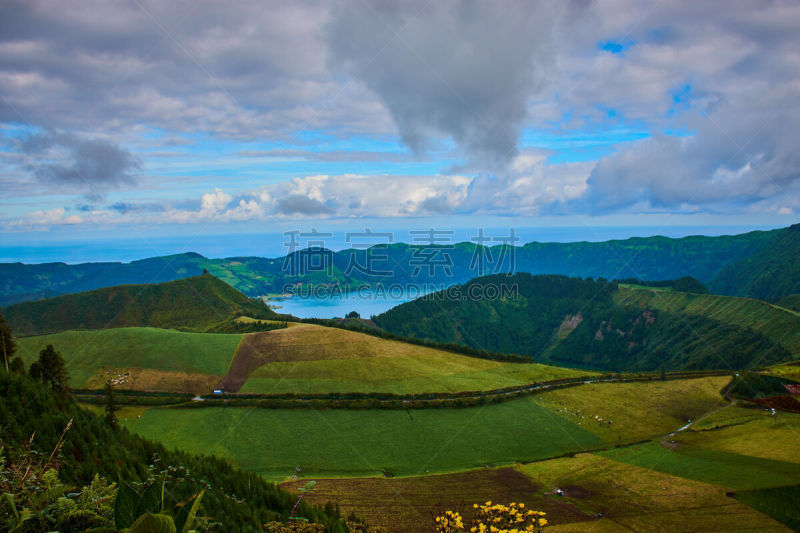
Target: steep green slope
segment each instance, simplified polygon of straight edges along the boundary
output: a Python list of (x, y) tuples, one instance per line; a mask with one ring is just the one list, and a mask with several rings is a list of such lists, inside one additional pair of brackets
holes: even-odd
[[(534, 276), (518, 274), (514, 276), (488, 276), (399, 306), (375, 318), (376, 324), (392, 333), (443, 342), (453, 342), (487, 350), (522, 354), (567, 365), (609, 370), (702, 369), (737, 369), (789, 360), (800, 348), (800, 317), (765, 303), (735, 298), (642, 289), (619, 289), (616, 283), (568, 278), (561, 276)], [(505, 291), (518, 294), (505, 298), (488, 298), (484, 296)], [(694, 307), (666, 302), (698, 301), (705, 304)], [(655, 299), (663, 305), (647, 304)]]
[(261, 302), (251, 300), (227, 284), (211, 275), (201, 275), (190, 278), (152, 285), (125, 285), (12, 305), (3, 311), (13, 329), (21, 336), (42, 334), (68, 330), (113, 328), (131, 326), (149, 326), (163, 328), (180, 328), (188, 330), (205, 331), (239, 316), (247, 316), (264, 319), (273, 319), (278, 316)]
[(773, 301), (792, 294), (800, 293), (800, 224), (790, 227), (778, 233), (772, 241), (756, 254), (728, 265), (711, 281), (710, 286), (713, 292), (737, 296), (746, 296)]
[[(158, 483), (161, 487), (162, 471), (168, 479), (165, 486), (165, 510), (173, 514), (194, 494), (206, 487), (199, 513), (219, 523), (217, 531), (263, 532), (263, 524), (271, 520), (286, 520), (296, 497), (255, 475), (233, 468), (228, 462), (207, 456), (208, 450), (200, 450), (203, 456), (192, 455), (137, 436), (123, 428), (112, 430), (103, 418), (78, 407), (71, 397), (56, 394), (27, 377), (0, 372), (0, 425), (3, 429), (1, 439), (5, 458), (13, 460), (31, 446), (30, 452), (47, 459), (70, 421), (69, 431), (64, 432), (58, 471), (60, 479), (69, 485), (86, 485), (97, 474), (111, 481), (123, 480), (128, 483)], [(325, 525), (328, 532), (343, 533), (347, 530), (332, 507), (327, 512), (302, 502), (298, 514)], [(32, 531), (23, 527), (20, 531)]]
[(792, 294), (782, 298), (776, 302), (776, 305), (796, 312), (800, 312), (800, 294)]
[(706, 317), (721, 323), (751, 330), (781, 345), (795, 358), (800, 357), (800, 316), (792, 312), (759, 300), (713, 295), (705, 295), (676, 292), (661, 292), (621, 288), (614, 296), (615, 303), (622, 306), (661, 311), (679, 315), (689, 315)]
[[(395, 334), (440, 342), (457, 343), (481, 349), (532, 356), (540, 355), (550, 345), (565, 318), (575, 315), (578, 322), (588, 314), (603, 313), (612, 303), (612, 296), (617, 285), (603, 280), (582, 280), (552, 275), (532, 276), (528, 274), (519, 274), (512, 276), (485, 276), (455, 287), (398, 306), (374, 318), (377, 325)], [(494, 294), (500, 296), (501, 292), (507, 293), (507, 298), (489, 298)]]

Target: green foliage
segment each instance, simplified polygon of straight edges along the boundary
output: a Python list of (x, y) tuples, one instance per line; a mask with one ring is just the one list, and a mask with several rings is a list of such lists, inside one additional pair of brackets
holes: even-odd
[(110, 380), (107, 381), (104, 389), (105, 397), (105, 419), (111, 429), (116, 429), (118, 422), (116, 414), (117, 408), (114, 396), (113, 386)]
[(202, 490), (196, 497), (192, 496), (192, 505), (183, 505), (175, 518), (176, 527), (180, 529), (181, 533), (188, 533), (190, 530), (194, 522), (202, 500), (205, 490)]
[[(374, 318), (379, 326), (394, 334), (446, 343), (457, 343), (478, 349), (535, 356), (541, 355), (551, 342), (565, 317), (587, 312), (587, 304), (598, 310), (608, 307), (616, 285), (605, 280), (591, 280), (571, 279), (564, 276), (532, 276), (528, 274), (518, 274), (513, 276), (487, 276), (475, 279), (458, 288), (442, 291), (398, 306)], [(463, 296), (488, 293), (486, 287), (497, 287), (498, 294), (515, 292), (515, 297), (500, 299), (449, 297), (453, 292)]]
[(736, 376), (726, 389), (726, 393), (732, 397), (747, 399), (752, 399), (783, 395), (787, 393), (787, 391), (783, 384), (795, 384), (792, 380), (771, 375), (767, 375), (751, 372), (742, 372)]
[(780, 299), (776, 304), (781, 307), (792, 310), (796, 312), (800, 312), (800, 294), (791, 294)]
[(90, 485), (82, 487), (77, 495), (72, 494), (67, 497), (61, 497), (50, 507), (49, 515), (58, 530), (63, 532), (74, 531), (81, 531), (89, 527), (109, 524), (112, 513), (112, 506), (117, 493), (116, 484), (107, 482), (106, 480), (95, 475)]
[(202, 331), (211, 330), (239, 316), (247, 316), (259, 319), (274, 319), (279, 317), (260, 300), (251, 300), (229, 285), (211, 275), (203, 275), (195, 277), (152, 285), (123, 285), (10, 306), (5, 311), (10, 323), (18, 335), (38, 335), (68, 330), (119, 328), (129, 326), (150, 326), (162, 328), (178, 328), (191, 331)]
[(658, 292), (643, 290), (620, 289), (614, 296), (614, 300), (617, 305), (638, 308), (642, 310), (661, 311), (680, 316), (695, 315), (705, 317), (720, 323), (751, 330), (782, 346), (796, 358), (800, 358), (800, 315), (758, 300), (714, 295), (703, 295), (674, 292)]
[(730, 295), (751, 297), (770, 301), (774, 301), (786, 296), (800, 293), (800, 232), (800, 223), (775, 233), (771, 240), (756, 253), (726, 266), (712, 281), (710, 285), (713, 292)]
[(170, 516), (161, 514), (155, 514), (148, 512), (139, 517), (130, 527), (130, 533), (176, 533), (176, 527), (174, 521)]
[(9, 368), (10, 371), (19, 374), (25, 374), (25, 364), (23, 360), (19, 357), (15, 357), (11, 362)]
[(704, 294), (709, 293), (708, 288), (696, 279), (690, 276), (686, 276), (673, 280), (651, 281), (643, 281), (633, 278), (617, 280), (620, 284), (628, 284), (645, 287), (668, 288), (677, 291), (682, 292)]
[(698, 315), (683, 315), (661, 311), (643, 311), (633, 308), (614, 308), (607, 316), (607, 321), (596, 315), (585, 319), (572, 334), (553, 348), (549, 355), (558, 363), (584, 365), (591, 367), (630, 371), (648, 371), (664, 367), (668, 370), (700, 370), (709, 369), (734, 370), (789, 360), (792, 356), (786, 349), (764, 336), (749, 329), (723, 323)]
[[(373, 319), (377, 324), (393, 333), (434, 341), (460, 343), (476, 349), (524, 354), (566, 366), (615, 371), (692, 370), (715, 369), (730, 370), (774, 363), (791, 359), (792, 353), (765, 332), (751, 330), (748, 321), (728, 320), (730, 314), (717, 313), (712, 316), (668, 307), (653, 309), (650, 302), (657, 299), (703, 298), (707, 300), (737, 300), (715, 296), (628, 289), (618, 289), (617, 284), (601, 280), (584, 280), (555, 276), (534, 276), (519, 274), (512, 276), (490, 276), (476, 279), (458, 288), (458, 295), (483, 294), (491, 287), (516, 287), (518, 297), (505, 299), (449, 298), (445, 291), (398, 306)], [(763, 303), (759, 311), (774, 315), (782, 312)], [(756, 302), (748, 301), (747, 307), (758, 306)], [(793, 314), (790, 320), (800, 323)]]
[(56, 529), (63, 533), (78, 532), (90, 527), (106, 525), (110, 522), (113, 501), (116, 494), (116, 486), (95, 474), (90, 485), (85, 486), (76, 493), (58, 478), (59, 456), (64, 441), (60, 438), (47, 458), (30, 447), (32, 440), (8, 458), (3, 447), (0, 452), (0, 522), (7, 531), (30, 532)]
[[(70, 397), (53, 393), (28, 377), (2, 373), (0, 377), (0, 425), (3, 429), (2, 440), (7, 449), (21, 454), (34, 431), (35, 437), (31, 450), (52, 450), (59, 446), (62, 451), (58, 468), (59, 476), (71, 485), (81, 486), (90, 484), (96, 474), (109, 479), (121, 478), (139, 491), (156, 484), (156, 500), (160, 502), (162, 480), (167, 480), (163, 501), (164, 509), (177, 517), (175, 510), (187, 504), (193, 496), (205, 489), (202, 505), (203, 514), (220, 523), (221, 531), (260, 532), (262, 524), (274, 520), (286, 520), (295, 501), (293, 496), (256, 475), (234, 469), (226, 461), (211, 457), (201, 457), (182, 452), (167, 450), (164, 446), (132, 434), (124, 428), (114, 431), (109, 428), (104, 419), (78, 407)], [(303, 502), (298, 508), (299, 515), (324, 525), (327, 531), (333, 531), (340, 518)], [(73, 419), (71, 429), (62, 436), (63, 428)], [(17, 499), (18, 510), (31, 505), (20, 505)], [(199, 453), (207, 453), (210, 448), (206, 447)]]
[(284, 329), (288, 327), (287, 322), (283, 321), (251, 320), (243, 320), (231, 319), (218, 324), (205, 331), (212, 333), (246, 333), (272, 331), (278, 329)]
[(66, 368), (66, 364), (61, 354), (54, 349), (53, 345), (48, 344), (45, 348), (41, 350), (38, 360), (32, 363), (29, 371), (31, 376), (54, 389), (62, 392), (67, 391), (70, 378)]
[(16, 343), (13, 332), (5, 317), (0, 313), (0, 357), (2, 357), (2, 362), (0, 362), (5, 370), (8, 371), (13, 356), (16, 350)]

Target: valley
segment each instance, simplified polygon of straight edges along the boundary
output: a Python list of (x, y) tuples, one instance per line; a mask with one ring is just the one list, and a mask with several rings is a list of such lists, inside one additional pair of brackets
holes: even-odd
[(435, 293), (398, 306), (372, 319), (306, 320), (277, 313), (209, 273), (159, 284), (112, 287), (8, 306), (3, 312), (16, 334), (15, 355), (24, 369), (40, 363), (48, 345), (63, 359), (73, 398), (83, 410), (103, 415), (113, 400), (120, 430), (192, 456), (209, 456), (291, 492), (317, 482), (307, 499), (310, 505), (333, 505), (389, 532), (427, 532), (442, 509), (456, 510), (469, 519), (476, 501), (515, 501), (546, 512), (551, 531), (712, 530), (731, 526), (739, 530), (784, 531), (799, 524), (791, 504), (800, 482), (796, 445), (800, 427), (800, 401), (789, 391), (800, 382), (800, 315), (791, 308), (755, 299), (712, 294), (690, 277), (672, 282), (615, 281), (523, 274), (477, 278), (453, 289), (465, 293), (506, 283), (513, 298), (449, 300)]

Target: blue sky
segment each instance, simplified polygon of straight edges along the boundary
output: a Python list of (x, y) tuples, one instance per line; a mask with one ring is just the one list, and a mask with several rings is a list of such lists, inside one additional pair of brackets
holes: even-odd
[(585, 6), (547, 2), (511, 2), (501, 11), (494, 3), (358, 2), (239, 3), (231, 10), (214, 4), (143, 1), (124, 6), (91, 1), (60, 10), (40, 1), (7, 3), (0, 43), (0, 238), (8, 247), (27, 242), (88, 242), (101, 238), (149, 239), (198, 235), (253, 234), (276, 228), (428, 227), (628, 227), (633, 235), (641, 227), (777, 227), (796, 223), (800, 209), (800, 164), (793, 139), (800, 122), (796, 57), (800, 8), (795, 2), (716, 4), (602, 1)]

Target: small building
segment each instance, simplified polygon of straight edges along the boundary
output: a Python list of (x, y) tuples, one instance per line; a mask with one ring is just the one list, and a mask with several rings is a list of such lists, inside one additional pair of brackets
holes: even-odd
[(221, 389), (214, 389), (213, 392), (213, 394), (217, 395), (221, 395), (223, 392), (223, 390)]

